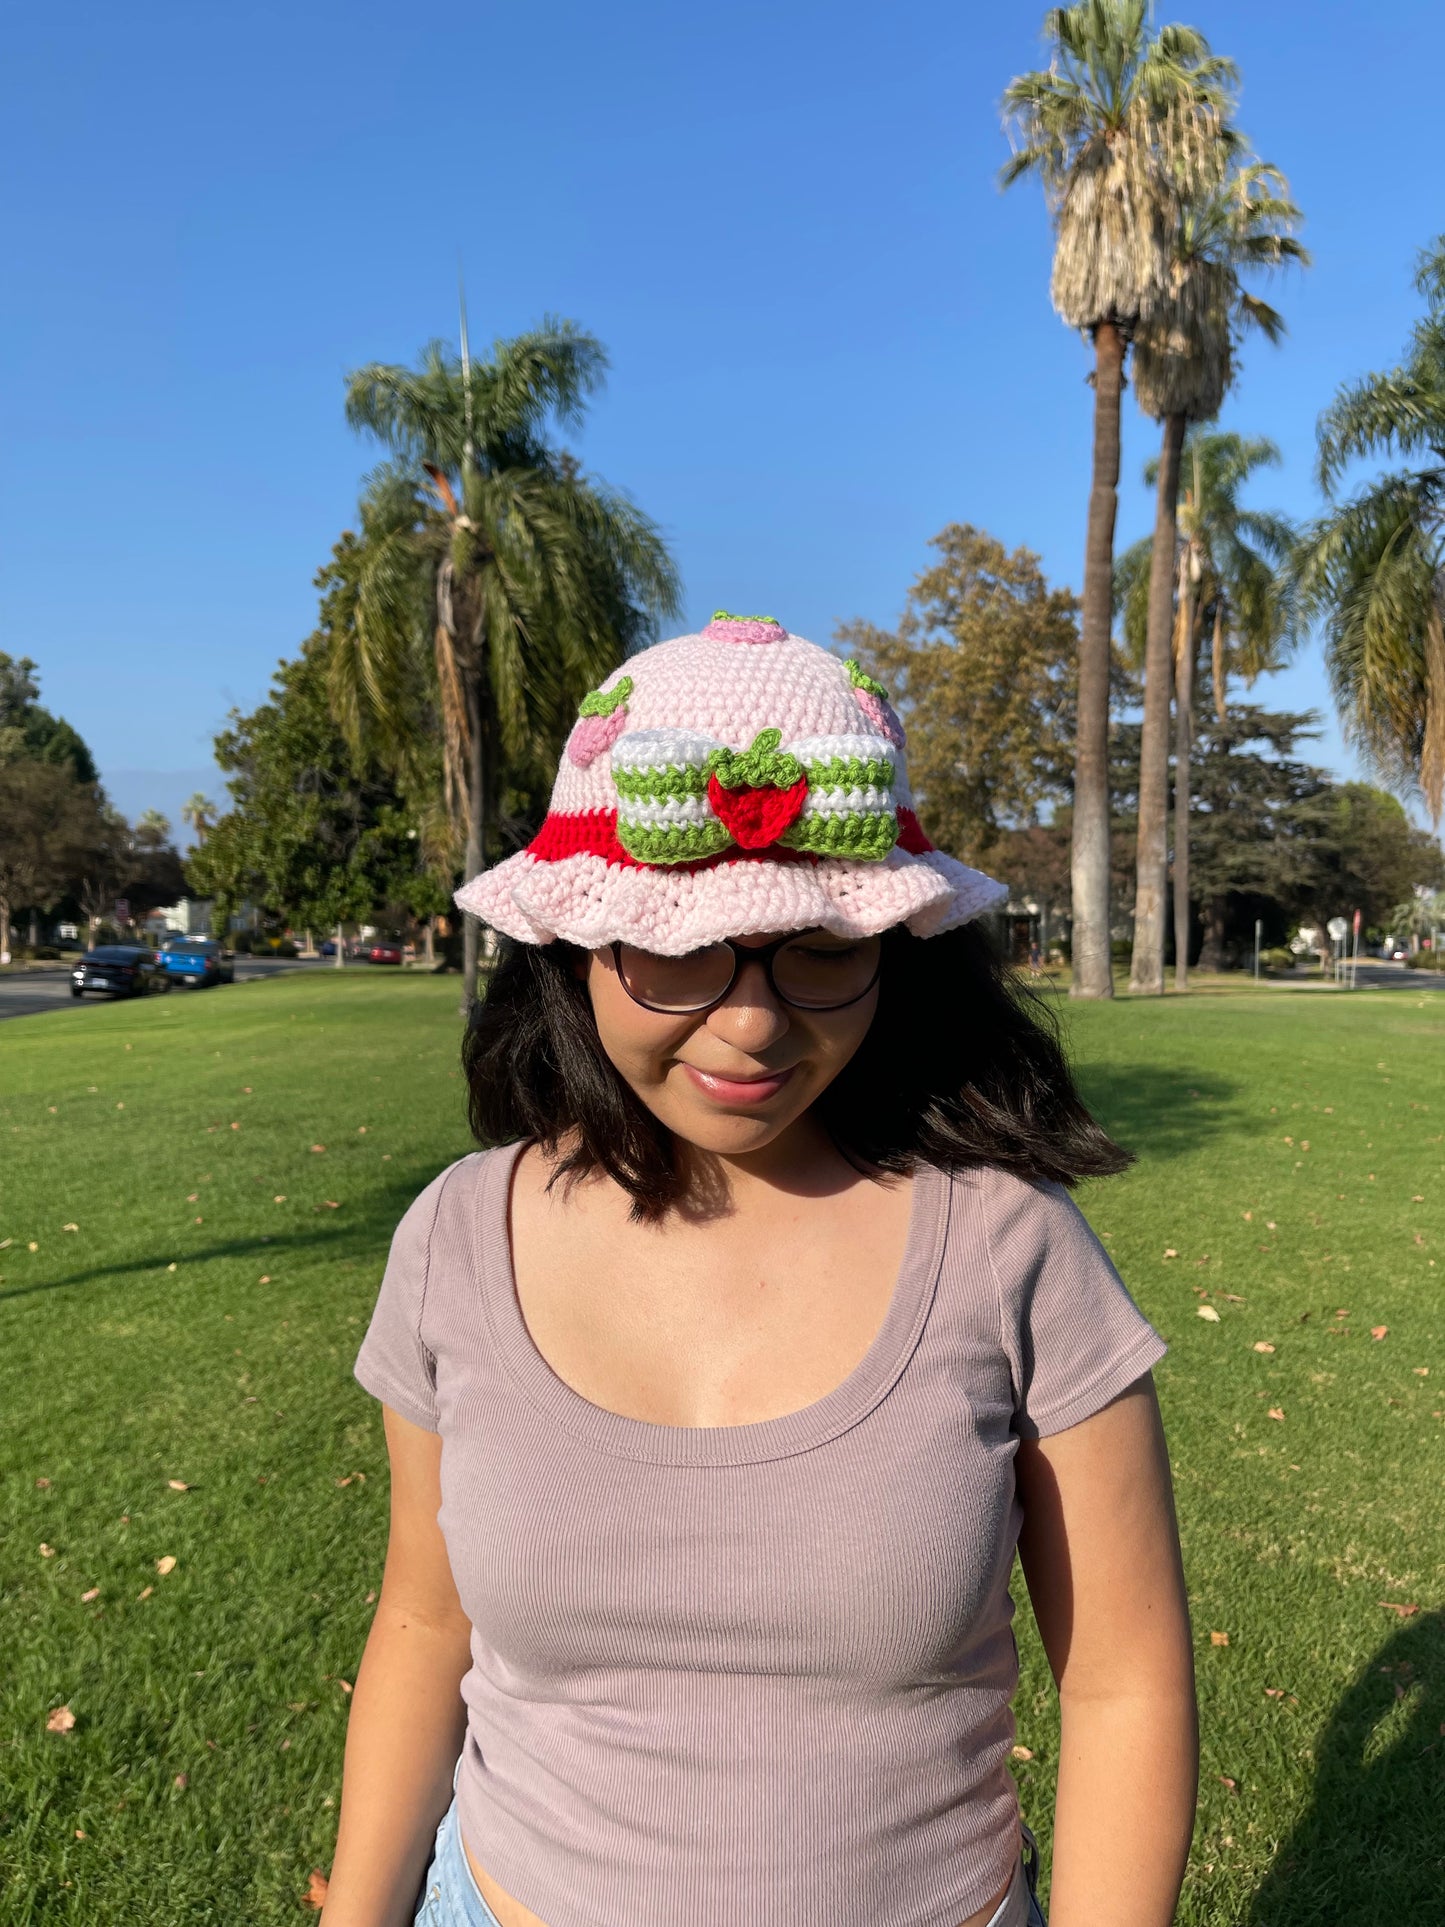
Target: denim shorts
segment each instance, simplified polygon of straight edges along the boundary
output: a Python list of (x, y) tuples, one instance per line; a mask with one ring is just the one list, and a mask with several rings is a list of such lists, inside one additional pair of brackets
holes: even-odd
[[(461, 1759), (453, 1775), (453, 1799), (437, 1828), (434, 1849), (417, 1902), (413, 1927), (501, 1927), (496, 1917), (483, 1898), (464, 1852), (458, 1819), (455, 1789)], [(986, 1927), (1047, 1927), (1046, 1918), (1036, 1895), (1038, 1852), (1036, 1838), (1027, 1826), (1022, 1824), (1023, 1846), (1007, 1893)]]

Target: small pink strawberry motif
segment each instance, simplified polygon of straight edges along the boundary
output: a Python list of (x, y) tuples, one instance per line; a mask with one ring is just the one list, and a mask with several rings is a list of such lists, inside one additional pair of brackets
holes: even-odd
[(611, 691), (593, 691), (584, 698), (579, 710), (579, 718), (568, 739), (565, 752), (576, 767), (585, 768), (616, 742), (625, 729), (627, 718), (627, 705), (634, 686), (632, 678), (624, 676)]

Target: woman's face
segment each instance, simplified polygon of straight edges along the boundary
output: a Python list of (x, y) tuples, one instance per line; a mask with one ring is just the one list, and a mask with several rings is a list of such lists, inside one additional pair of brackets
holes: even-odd
[[(877, 985), (851, 1006), (829, 1011), (802, 1010), (780, 1001), (759, 962), (741, 962), (727, 995), (708, 1011), (684, 1014), (659, 1013), (636, 1003), (619, 979), (611, 950), (589, 952), (584, 970), (599, 1037), (608, 1059), (642, 1102), (676, 1136), (716, 1155), (742, 1155), (768, 1146), (800, 1117), (849, 1061), (864, 1040), (878, 1004)], [(741, 949), (756, 948), (773, 940), (767, 933), (735, 938)]]

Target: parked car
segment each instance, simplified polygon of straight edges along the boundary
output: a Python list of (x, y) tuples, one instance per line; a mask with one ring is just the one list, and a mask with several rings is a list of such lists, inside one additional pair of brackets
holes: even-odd
[(234, 966), (219, 943), (212, 939), (175, 938), (168, 942), (160, 954), (164, 969), (170, 979), (193, 985), (202, 985), (234, 981)]
[[(362, 954), (363, 947), (350, 939), (344, 941), (342, 950), (343, 960), (354, 960)], [(335, 959), (336, 945), (334, 938), (327, 938), (318, 947), (319, 956)]]
[(143, 945), (102, 945), (85, 952), (71, 972), (71, 996), (78, 999), (88, 990), (115, 996), (128, 995), (134, 996), (169, 991), (172, 982), (157, 954)]
[(376, 964), (401, 965), (403, 961), (403, 945), (398, 941), (387, 939), (378, 939), (366, 946), (363, 953), (367, 961)]

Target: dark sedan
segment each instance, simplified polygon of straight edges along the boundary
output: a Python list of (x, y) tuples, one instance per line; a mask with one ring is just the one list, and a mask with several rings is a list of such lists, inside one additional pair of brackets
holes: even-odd
[(140, 945), (106, 945), (86, 951), (71, 972), (71, 996), (78, 999), (89, 990), (116, 996), (138, 996), (170, 989), (170, 978), (154, 952)]

